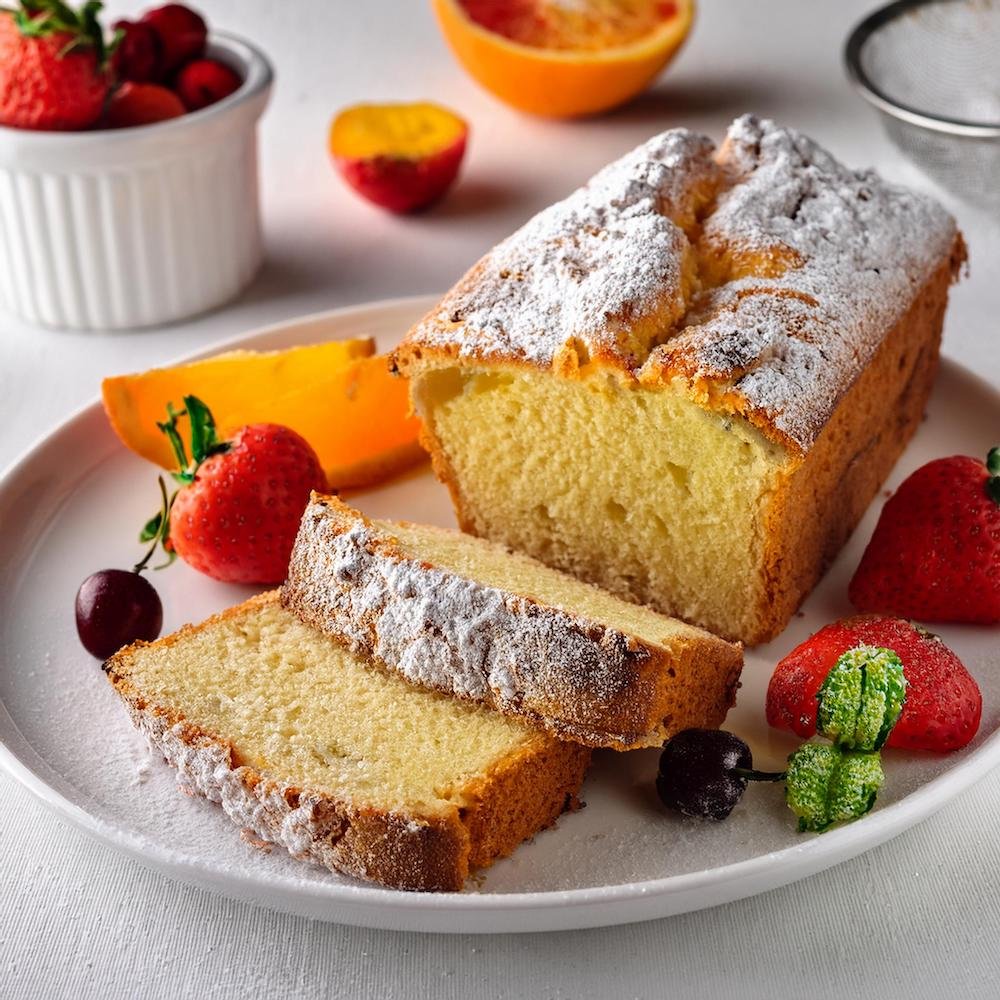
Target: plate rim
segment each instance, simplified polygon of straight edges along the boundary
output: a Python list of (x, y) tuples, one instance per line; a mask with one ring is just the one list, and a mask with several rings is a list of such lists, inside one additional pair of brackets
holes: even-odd
[[(1000, 728), (963, 759), (901, 799), (866, 816), (862, 820), (784, 848), (720, 866), (651, 879), (584, 888), (502, 893), (474, 892), (445, 893), (411, 892), (361, 884), (291, 882), (286, 878), (264, 885), (179, 850), (162, 846), (139, 831), (120, 826), (91, 813), (54, 787), (8, 743), (11, 731), (30, 752), (33, 746), (21, 733), (5, 704), (0, 700), (0, 768), (55, 814), (99, 841), (184, 882), (214, 889), (232, 898), (248, 899), (248, 889), (261, 904), (274, 906), (278, 895), (288, 911), (296, 912), (295, 899), (355, 910), (388, 911), (389, 920), (361, 921), (359, 912), (328, 914), (326, 919), (380, 926), (402, 926), (391, 914), (479, 915), (529, 913), (538, 916), (550, 910), (621, 907), (642, 900), (646, 903), (641, 914), (613, 913), (580, 922), (557, 921), (558, 928), (608, 925), (693, 910), (745, 897), (807, 877), (870, 849), (924, 820), (1000, 764)], [(426, 310), (437, 297), (417, 294), (321, 310), (254, 328), (187, 353), (166, 365), (196, 360), (321, 321), (346, 321), (379, 312)], [(0, 506), (23, 470), (39, 453), (78, 423), (95, 417), (102, 405), (99, 394), (41, 434), (0, 472)], [(958, 361), (942, 355), (941, 366), (994, 398), (1000, 408), (1000, 391)], [(658, 909), (654, 904), (700, 891), (715, 890), (707, 901), (674, 908), (667, 902)], [(497, 932), (495, 927), (467, 926), (462, 933)], [(753, 888), (753, 880), (768, 872), (778, 875)], [(535, 925), (505, 930), (539, 931)], [(423, 930), (448, 930), (427, 925)], [(265, 889), (269, 900), (259, 898)]]

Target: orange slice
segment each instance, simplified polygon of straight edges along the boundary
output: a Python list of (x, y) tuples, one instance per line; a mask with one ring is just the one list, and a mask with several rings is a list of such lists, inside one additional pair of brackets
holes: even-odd
[(623, 103), (644, 89), (672, 58), (690, 31), (695, 0), (470, 0), (432, 0), (445, 37), (463, 66), (479, 83), (508, 104), (525, 111), (549, 117), (573, 117), (599, 112)]
[(421, 461), (426, 456), (418, 442), (419, 421), (410, 415), (406, 380), (390, 375), (386, 357), (374, 355), (374, 342), (367, 337), (271, 352), (234, 351), (194, 363), (105, 379), (102, 384), (103, 404), (116, 435), (134, 452), (164, 468), (174, 468), (175, 460), (167, 440), (156, 425), (165, 418), (168, 401), (180, 408), (183, 395), (195, 394), (211, 408), (223, 437), (248, 423), (272, 421), (298, 431), (316, 450), (331, 488), (366, 487)]

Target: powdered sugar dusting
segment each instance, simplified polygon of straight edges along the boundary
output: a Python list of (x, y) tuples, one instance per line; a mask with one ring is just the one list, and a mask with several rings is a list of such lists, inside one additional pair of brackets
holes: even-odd
[(806, 449), (921, 287), (956, 251), (955, 221), (931, 198), (884, 181), (871, 170), (849, 170), (804, 135), (749, 115), (735, 120), (718, 152), (709, 139), (680, 128), (661, 134), (599, 173), (588, 185), (546, 210), (485, 257), (410, 334), (404, 348), (426, 345), (480, 360), (525, 362), (552, 368), (568, 345), (580, 345), (582, 355), (600, 356), (652, 383), (677, 378), (722, 385), (736, 410), (758, 415), (783, 438)]
[(804, 448), (812, 442), (845, 391), (873, 356), (886, 333), (905, 311), (924, 282), (950, 257), (957, 233), (953, 219), (931, 199), (881, 180), (872, 170), (848, 170), (810, 140), (793, 131), (747, 116), (735, 121), (718, 159), (733, 179), (702, 228), (701, 252), (730, 253), (736, 260), (774, 248), (790, 264), (772, 277), (742, 276), (709, 290), (694, 306), (681, 333), (653, 352), (652, 364), (680, 368), (701, 379), (730, 380), (749, 408), (762, 411), (775, 427)]
[[(346, 530), (329, 515), (322, 501), (314, 501), (304, 514), (281, 601), (306, 622), (349, 642), (354, 652), (375, 657), (416, 684), (482, 702), (515, 714), (544, 715), (541, 721), (554, 731), (605, 745), (632, 743), (646, 735), (651, 705), (636, 688), (637, 668), (652, 655), (648, 647), (620, 631), (423, 563), (387, 548), (386, 537), (359, 518)], [(619, 707), (616, 721), (636, 727), (632, 732), (609, 731), (609, 710), (624, 693), (632, 696), (624, 720)]]
[(410, 335), (420, 342), (457, 344), (460, 355), (511, 357), (548, 367), (565, 346), (578, 339), (593, 353), (616, 352), (637, 363), (646, 350), (632, 338), (632, 328), (646, 320), (667, 328), (684, 312), (682, 262), (689, 241), (675, 220), (687, 215), (696, 188), (719, 171), (712, 160), (711, 140), (686, 130), (674, 130), (659, 135), (598, 173), (587, 185), (539, 214), (485, 257)]

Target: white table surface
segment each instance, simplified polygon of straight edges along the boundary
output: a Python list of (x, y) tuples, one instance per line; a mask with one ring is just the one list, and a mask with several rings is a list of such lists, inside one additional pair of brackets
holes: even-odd
[[(839, 59), (845, 33), (869, 4), (828, 0), (706, 0), (689, 46), (655, 89), (628, 108), (593, 122), (556, 124), (524, 118), (481, 92), (455, 65), (439, 37), (425, 0), (270, 3), (259, 0), (205, 0), (213, 24), (256, 39), (277, 64), (277, 86), (262, 128), (262, 176), (267, 262), (253, 287), (237, 302), (211, 315), (169, 328), (113, 335), (39, 330), (0, 316), (0, 467), (5, 465), (72, 409), (94, 398), (103, 374), (143, 368), (259, 325), (330, 307), (445, 288), (482, 251), (613, 157), (662, 128), (685, 124), (719, 136), (729, 119), (750, 109), (804, 129), (849, 163), (876, 165), (892, 177), (925, 184), (886, 142), (872, 113), (849, 91)], [(277, 914), (167, 881), (57, 820), (15, 783), (0, 775), (0, 998), (119, 997), (643, 997), (994, 997), (1000, 994), (1000, 773), (994, 773), (936, 817), (877, 851), (800, 884), (713, 910), (641, 925), (527, 937), (440, 937), (345, 928)], [(352, 197), (333, 174), (324, 148), (331, 112), (355, 100), (438, 98), (463, 113), (472, 124), (471, 148), (461, 184), (442, 205), (420, 218), (392, 219)], [(1000, 223), (952, 203), (971, 244), (972, 274), (955, 292), (946, 330), (946, 352), (996, 384), (1000, 370)], [(147, 4), (110, 3), (115, 15)]]

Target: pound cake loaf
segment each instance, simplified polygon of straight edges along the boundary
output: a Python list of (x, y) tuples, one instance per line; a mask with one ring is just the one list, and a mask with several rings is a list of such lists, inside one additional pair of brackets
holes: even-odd
[(402, 342), (393, 362), (407, 377), (437, 474), (449, 486), (461, 528), (515, 548), (635, 601), (753, 645), (778, 634), (845, 541), (915, 430), (934, 379), (948, 289), (965, 258), (964, 244), (952, 218), (932, 199), (841, 165), (809, 138), (748, 115), (734, 122), (722, 147), (683, 128), (662, 133), (595, 176), (586, 186), (537, 216), (478, 262)]
[(274, 591), (156, 642), (135, 644), (112, 656), (104, 668), (136, 726), (176, 769), (181, 787), (220, 803), (233, 822), (264, 840), (282, 845), (295, 857), (386, 886), (414, 890), (459, 890), (471, 870), (484, 868), (551, 823), (575, 801), (590, 757), (587, 749), (555, 739), (485, 709), (417, 689), (365, 661), (283, 609)]
[(347, 642), (358, 655), (373, 657), (414, 684), (487, 705), (541, 727), (558, 738), (619, 750), (658, 745), (676, 732), (689, 727), (718, 727), (733, 703), (742, 664), (741, 648), (698, 629), (622, 600), (502, 546), (460, 532), (402, 522), (370, 521), (335, 497), (314, 494), (303, 516), (282, 593), (282, 604), (307, 623)]

